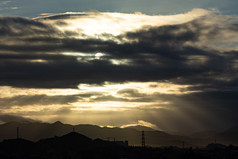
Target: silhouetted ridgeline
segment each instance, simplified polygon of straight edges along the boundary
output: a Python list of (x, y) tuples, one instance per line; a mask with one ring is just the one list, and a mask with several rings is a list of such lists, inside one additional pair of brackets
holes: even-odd
[(204, 148), (187, 148), (167, 147), (163, 148), (139, 147), (130, 147), (118, 144), (113, 141), (107, 141), (99, 139), (93, 140), (81, 134), (74, 132), (72, 132), (63, 136), (39, 140), (38, 142), (32, 142), (21, 138), (5, 140), (0, 143), (0, 158), (3, 159), (123, 159), (121, 158), (128, 159), (238, 159), (238, 147), (232, 146), (226, 146), (219, 144), (211, 144)]
[(101, 127), (93, 125), (74, 125), (64, 124), (59, 121), (51, 124), (47, 123), (19, 122), (11, 122), (0, 125), (0, 141), (3, 141), (5, 139), (13, 139), (17, 138), (17, 127), (19, 127), (19, 136), (24, 139), (36, 142), (42, 139), (47, 138), (51, 138), (57, 136), (62, 136), (71, 132), (74, 131), (89, 137), (89, 138), (94, 139), (100, 138), (101, 139), (111, 141), (128, 141), (130, 146), (141, 146), (141, 131), (144, 130), (145, 132), (145, 143), (147, 146), (156, 147), (174, 146), (179, 147), (204, 147), (210, 143), (220, 143), (226, 145), (238, 145), (238, 127), (234, 127), (225, 131), (220, 133), (212, 131), (207, 131), (194, 133), (189, 136), (173, 135), (165, 132), (154, 130), (150, 128), (141, 126), (137, 126), (125, 128), (113, 128)]

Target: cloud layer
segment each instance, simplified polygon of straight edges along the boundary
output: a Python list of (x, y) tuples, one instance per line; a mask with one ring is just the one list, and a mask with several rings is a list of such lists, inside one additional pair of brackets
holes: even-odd
[[(109, 34), (98, 35), (94, 37), (81, 33), (77, 30), (68, 31), (66, 26), (59, 28), (58, 25), (64, 25), (65, 21), (73, 17), (73, 21), (78, 18), (83, 22), (82, 15), (74, 14), (65, 14), (51, 16), (44, 20), (34, 20), (16, 17), (17, 18), (2, 17), (0, 30), (1, 40), (0, 54), (1, 58), (1, 85), (9, 85), (19, 87), (40, 87), (51, 88), (70, 87), (75, 88), (80, 83), (102, 83), (105, 81), (113, 82), (136, 81), (144, 81), (173, 80), (173, 82), (213, 85), (215, 80), (221, 86), (234, 87), (237, 79), (236, 75), (234, 74), (237, 70), (237, 49), (236, 45), (237, 39), (237, 25), (233, 22), (235, 18), (220, 16), (210, 15), (203, 17), (181, 24), (146, 27), (135, 31), (126, 32), (116, 36)], [(99, 18), (101, 13), (85, 13), (83, 16), (92, 16), (92, 14), (99, 14)], [(109, 20), (115, 18), (107, 14)], [(106, 18), (103, 13), (101, 18)], [(100, 53), (100, 57), (96, 56)]]
[[(238, 39), (238, 32), (237, 17), (218, 15), (206, 10), (197, 9), (184, 14), (169, 16), (151, 16), (140, 14), (103, 13), (95, 12), (71, 13), (52, 15), (31, 19), (20, 17), (0, 17), (0, 80), (1, 90), (15, 90), (11, 92), (2, 91), (2, 98), (0, 98), (1, 112), (30, 117), (44, 116), (43, 111), (53, 118), (62, 117), (62, 112), (66, 112), (74, 116), (79, 116), (73, 111), (90, 111), (94, 110), (115, 111), (129, 110), (133, 114), (129, 123), (141, 120), (156, 124), (160, 128), (168, 129), (173, 126), (177, 130), (182, 129), (182, 123), (186, 123), (187, 127), (195, 124), (199, 127), (201, 123), (204, 129), (212, 125), (219, 129), (227, 124), (231, 125), (237, 122), (237, 118), (231, 118), (219, 111), (226, 112), (233, 117), (235, 116), (237, 102), (235, 98), (237, 94), (238, 82), (237, 72), (238, 66), (238, 49), (237, 45)], [(107, 122), (101, 113), (96, 114), (101, 121), (100, 125)], [(122, 121), (113, 125), (127, 125), (126, 121)], [(26, 92), (27, 88), (33, 93), (15, 93), (18, 92)], [(146, 113), (161, 117), (151, 118)], [(177, 121), (178, 129), (172, 121)], [(139, 86), (144, 86), (145, 92)], [(111, 121), (116, 123), (116, 118)], [(74, 93), (64, 94), (70, 91)], [(162, 118), (167, 122), (161, 122)], [(110, 126), (114, 123), (106, 123)], [(203, 121), (206, 119), (212, 122)]]

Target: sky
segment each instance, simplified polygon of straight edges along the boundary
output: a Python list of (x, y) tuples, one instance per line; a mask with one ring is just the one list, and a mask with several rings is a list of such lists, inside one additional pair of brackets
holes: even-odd
[(90, 11), (95, 10), (103, 12), (118, 12), (129, 13), (140, 12), (151, 15), (158, 14), (177, 14), (187, 12), (195, 8), (212, 9), (216, 9), (220, 11), (224, 14), (237, 15), (238, 11), (237, 10), (238, 2), (235, 0), (198, 0), (200, 1), (194, 0), (116, 0), (66, 0), (40, 0), (42, 1), (34, 0), (1, 0), (0, 5), (0, 13), (3, 15), (19, 16), (34, 17), (39, 15), (43, 13), (54, 13), (75, 12)]
[(59, 0), (50, 1), (22, 0), (13, 0), (11, 1), (0, 1), (0, 122), (27, 120), (32, 121), (51, 122), (60, 121), (71, 124), (92, 124), (111, 127), (124, 127), (134, 125), (141, 125), (164, 131), (187, 133), (204, 130), (214, 130), (221, 131), (238, 124), (238, 98), (238, 13), (237, 8), (238, 2), (234, 0), (203, 0), (199, 1), (191, 0), (126, 0), (119, 1), (99, 0), (71, 0), (67, 1)]

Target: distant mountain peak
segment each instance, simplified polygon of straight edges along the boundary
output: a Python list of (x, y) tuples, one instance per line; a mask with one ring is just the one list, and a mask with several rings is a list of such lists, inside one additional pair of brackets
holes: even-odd
[(57, 121), (52, 124), (54, 125), (62, 125), (63, 123), (59, 121)]
[(134, 129), (138, 131), (157, 131), (155, 129), (148, 127), (140, 125), (135, 125), (137, 126), (129, 126), (124, 128), (130, 128)]
[(236, 132), (237, 134), (238, 130), (238, 125), (236, 126), (234, 126), (230, 128), (223, 132), (223, 133), (227, 133), (234, 132), (235, 133)]

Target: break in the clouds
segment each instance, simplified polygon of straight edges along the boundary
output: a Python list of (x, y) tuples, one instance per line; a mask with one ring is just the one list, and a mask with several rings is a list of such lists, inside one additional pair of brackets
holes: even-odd
[(20, 17), (0, 17), (0, 83), (1, 87), (0, 110), (1, 114), (8, 114), (46, 121), (60, 120), (72, 123), (91, 123), (101, 125), (111, 125), (118, 126), (131, 124), (141, 121), (163, 130), (180, 131), (190, 131), (209, 128), (220, 129), (236, 124), (238, 120), (235, 113), (237, 102), (236, 98), (238, 85), (237, 74), (238, 65), (237, 54), (238, 34), (237, 17), (218, 14), (212, 10), (194, 9), (186, 13), (174, 15), (147, 15), (139, 13), (132, 14), (103, 12), (71, 12), (60, 14), (49, 14), (31, 19)]

